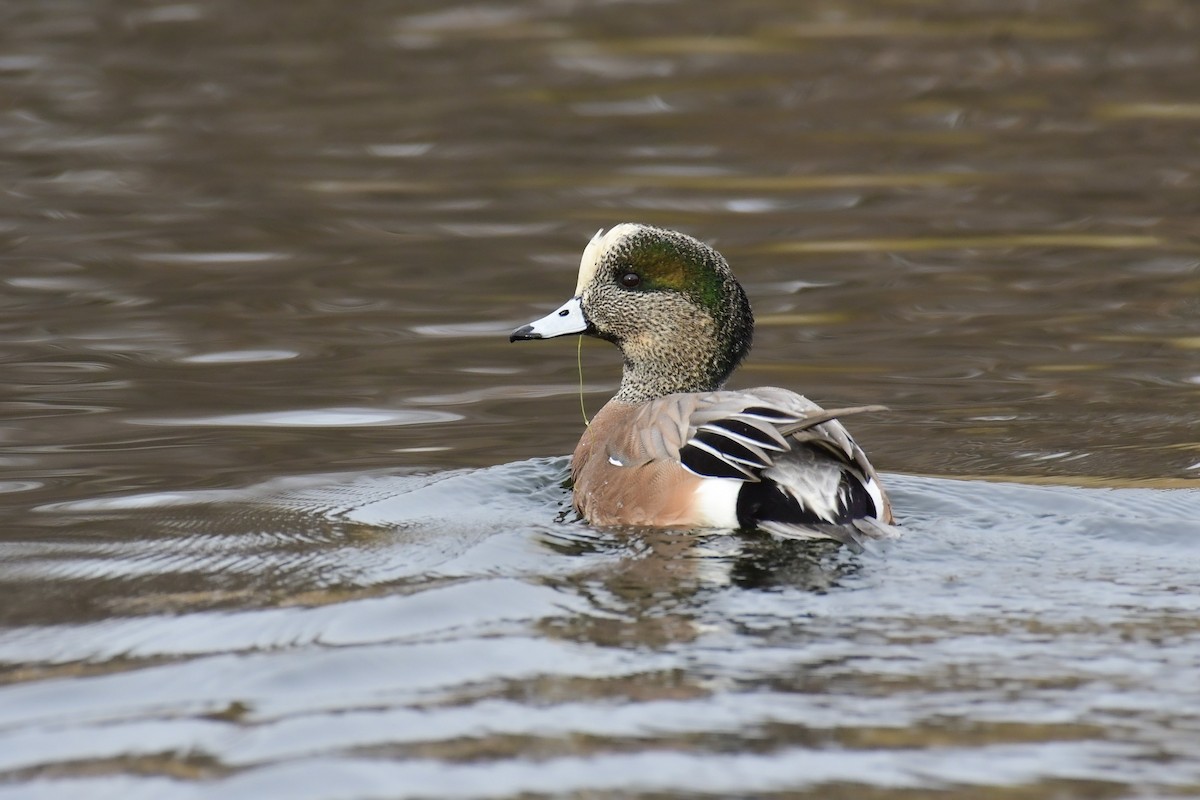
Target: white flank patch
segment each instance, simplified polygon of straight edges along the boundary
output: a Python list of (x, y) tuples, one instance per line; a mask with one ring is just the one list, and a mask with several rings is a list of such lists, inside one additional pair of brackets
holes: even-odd
[(737, 517), (737, 499), (744, 482), (739, 480), (723, 478), (708, 478), (701, 481), (695, 490), (697, 521), (699, 525), (717, 528), (736, 529), (740, 526)]
[(606, 233), (601, 229), (595, 234), (585, 248), (581, 260), (577, 285), (575, 291), (575, 296), (579, 297), (594, 278), (599, 265), (608, 249), (615, 243), (643, 226), (633, 223), (623, 223), (614, 227)]

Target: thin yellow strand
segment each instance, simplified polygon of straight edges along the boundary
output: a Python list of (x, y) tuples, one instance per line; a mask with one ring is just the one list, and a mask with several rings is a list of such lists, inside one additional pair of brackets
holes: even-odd
[(579, 380), (579, 396), (581, 413), (586, 427), (590, 428), (590, 421), (586, 412), (586, 408), (584, 402), (584, 384), (582, 368), (582, 344), (583, 336), (578, 336), (577, 361)]

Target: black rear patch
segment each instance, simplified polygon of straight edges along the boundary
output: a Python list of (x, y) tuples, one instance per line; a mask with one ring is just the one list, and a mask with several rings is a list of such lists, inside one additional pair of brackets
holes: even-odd
[(738, 494), (737, 507), (737, 518), (740, 526), (745, 529), (755, 529), (760, 520), (774, 520), (802, 525), (828, 524), (828, 520), (824, 520), (808, 509), (801, 505), (790, 495), (786, 493), (776, 484), (770, 481), (763, 481), (756, 483), (745, 483)]
[(880, 512), (876, 507), (874, 500), (863, 484), (854, 476), (844, 472), (839, 487), (839, 500), (838, 509), (840, 517), (839, 521), (846, 521), (866, 517), (877, 517)]
[(871, 496), (861, 482), (854, 475), (843, 473), (840, 484), (836, 518), (832, 520), (824, 519), (802, 504), (772, 481), (766, 480), (756, 483), (745, 483), (738, 494), (737, 507), (737, 516), (740, 527), (754, 529), (759, 521), (768, 520), (799, 525), (814, 525), (845, 524), (860, 518), (877, 516), (878, 512)]

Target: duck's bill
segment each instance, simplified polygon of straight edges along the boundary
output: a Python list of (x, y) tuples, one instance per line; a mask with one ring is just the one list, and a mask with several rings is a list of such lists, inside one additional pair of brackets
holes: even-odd
[(534, 321), (513, 331), (510, 335), (510, 342), (551, 338), (568, 335), (585, 333), (591, 328), (582, 310), (581, 298), (577, 296), (569, 300), (553, 312), (542, 318)]

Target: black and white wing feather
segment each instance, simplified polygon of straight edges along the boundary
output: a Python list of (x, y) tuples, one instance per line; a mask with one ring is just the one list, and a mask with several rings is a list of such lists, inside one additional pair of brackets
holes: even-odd
[(681, 424), (677, 457), (684, 468), (704, 478), (734, 479), (744, 483), (738, 495), (737, 516), (742, 527), (756, 527), (791, 538), (833, 538), (857, 547), (862, 537), (879, 538), (896, 535), (890, 524), (890, 511), (871, 464), (838, 419), (853, 414), (884, 410), (883, 406), (861, 406), (826, 410), (790, 391), (771, 387), (744, 391), (724, 391), (690, 396), (690, 407), (675, 409)]

